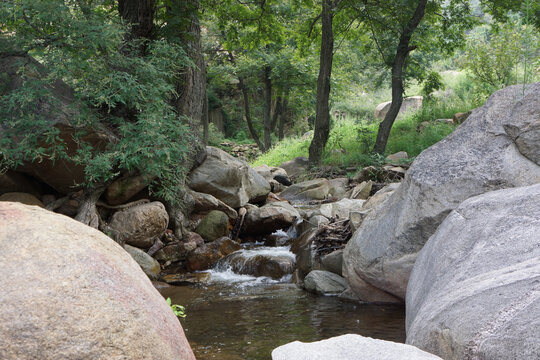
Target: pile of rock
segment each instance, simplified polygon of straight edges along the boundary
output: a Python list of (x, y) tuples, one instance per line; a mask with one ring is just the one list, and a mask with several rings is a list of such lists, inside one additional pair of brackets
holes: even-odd
[(256, 144), (238, 144), (231, 142), (223, 142), (218, 146), (223, 150), (237, 158), (247, 161), (252, 161), (258, 157), (262, 154), (260, 150)]

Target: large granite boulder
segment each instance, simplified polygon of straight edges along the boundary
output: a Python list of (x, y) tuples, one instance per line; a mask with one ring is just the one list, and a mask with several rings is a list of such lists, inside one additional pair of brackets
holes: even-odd
[(5, 193), (1, 195), (0, 196), (0, 201), (11, 202), (17, 202), (28, 205), (32, 205), (42, 207), (44, 207), (44, 204), (32, 194), (17, 192), (12, 192), (8, 193)]
[(420, 252), (412, 273), (407, 292), (407, 343), (411, 344), (447, 359), (538, 359), (540, 352), (540, 268), (540, 183), (533, 186), (495, 191), (471, 198), (464, 202), (447, 217)]
[(179, 322), (166, 302), (130, 255), (111, 239), (98, 231), (69, 218), (35, 207), (14, 203), (0, 202), (0, 272), (3, 276), (0, 295), (0, 359), (45, 359), (195, 359)]
[(210, 242), (222, 237), (227, 236), (229, 232), (229, 219), (227, 215), (223, 212), (218, 210), (213, 210), (207, 214), (199, 224), (195, 230), (195, 232), (201, 236), (205, 241)]
[(157, 238), (161, 237), (167, 228), (169, 218), (164, 205), (160, 202), (155, 201), (131, 207), (114, 213), (110, 222), (109, 227), (112, 237), (121, 243), (125, 243), (140, 248), (146, 249), (151, 247)]
[(232, 208), (220, 200), (209, 194), (201, 193), (193, 191), (189, 191), (190, 194), (193, 198), (194, 204), (193, 208), (193, 212), (197, 214), (206, 214), (213, 210), (218, 210), (224, 212), (228, 217), (235, 220), (238, 216), (237, 212)]
[(249, 208), (245, 221), (243, 233), (248, 234), (268, 234), (280, 229), (285, 229), (294, 224), (298, 220), (302, 218), (295, 208), (286, 202), (272, 202), (260, 208)]
[(413, 346), (365, 337), (354, 334), (344, 335), (310, 343), (305, 343), (297, 341), (280, 346), (272, 351), (272, 360), (381, 360), (442, 360), (434, 355), (430, 354), (418, 349)]
[(522, 155), (512, 137), (508, 136), (502, 126), (516, 116), (536, 118), (540, 105), (540, 83), (525, 86), (525, 93), (523, 97), (523, 86), (512, 86), (494, 93), (483, 107), (474, 110), (469, 119), (446, 138), (426, 150), (416, 158), (401, 185), (391, 196), (368, 214), (345, 248), (344, 259), (344, 274), (354, 291), (361, 300), (377, 302), (403, 302), (410, 273), (419, 251), (451, 210), (470, 197), (498, 189), (531, 185), (540, 182), (540, 167), (529, 159)]
[[(397, 117), (402, 117), (406, 113), (414, 112), (421, 108), (423, 103), (423, 96), (413, 96), (404, 98)], [(391, 101), (385, 102), (378, 105), (375, 110), (374, 115), (376, 119), (383, 120), (388, 112), (391, 105)]]
[(189, 187), (194, 190), (200, 192), (210, 194), (223, 202), (233, 208), (238, 208), (250, 202), (256, 202), (263, 201), (270, 191), (270, 184), (244, 161), (236, 158), (217, 148), (208, 146), (207, 149), (207, 156), (204, 162), (190, 173), (189, 178)]

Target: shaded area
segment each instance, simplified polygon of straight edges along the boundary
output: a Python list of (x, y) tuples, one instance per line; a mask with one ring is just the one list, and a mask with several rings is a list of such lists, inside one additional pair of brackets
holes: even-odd
[(171, 297), (172, 302), (184, 305), (188, 316), (181, 321), (189, 341), (198, 360), (215, 359), (270, 359), (271, 351), (276, 347), (295, 340), (309, 342), (349, 333), (398, 342), (405, 342), (405, 315), (403, 307), (391, 306), (361, 305), (340, 300), (335, 297), (318, 297), (298, 289), (294, 284), (266, 283), (255, 285), (252, 281), (235, 285), (227, 284), (215, 284), (207, 286), (173, 287), (161, 290), (162, 296)]

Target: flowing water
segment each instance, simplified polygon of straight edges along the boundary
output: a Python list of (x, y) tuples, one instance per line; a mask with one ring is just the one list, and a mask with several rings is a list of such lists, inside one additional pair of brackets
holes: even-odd
[[(295, 340), (310, 342), (349, 333), (398, 342), (405, 342), (405, 316), (403, 307), (389, 306), (361, 305), (340, 300), (336, 297), (323, 297), (310, 294), (290, 283), (290, 275), (276, 281), (266, 277), (257, 277), (233, 273), (230, 269), (221, 266), (219, 270), (211, 271), (210, 282), (203, 285), (181, 286), (171, 287), (160, 290), (164, 297), (170, 297), (173, 303), (185, 305), (187, 317), (181, 321), (189, 341), (198, 360), (216, 359), (229, 360), (244, 360), (271, 359), (271, 351), (276, 347)], [(262, 248), (261, 251), (274, 255), (268, 248)], [(275, 250), (285, 256), (283, 247)]]

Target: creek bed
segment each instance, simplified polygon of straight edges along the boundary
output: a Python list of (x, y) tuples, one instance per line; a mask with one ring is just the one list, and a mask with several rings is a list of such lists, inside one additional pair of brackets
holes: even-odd
[(399, 342), (405, 342), (405, 312), (403, 307), (396, 306), (362, 305), (344, 301), (334, 297), (319, 297), (306, 292), (287, 282), (287, 278), (277, 281), (267, 278), (235, 274), (230, 271), (212, 272), (210, 283), (204, 285), (178, 286), (166, 288), (160, 290), (164, 297), (170, 297), (173, 303), (186, 306), (187, 317), (181, 321), (189, 341), (198, 360), (218, 359), (227, 360), (246, 360), (271, 359), (271, 351), (276, 347), (295, 340), (310, 342), (348, 333), (353, 333), (375, 338)]

